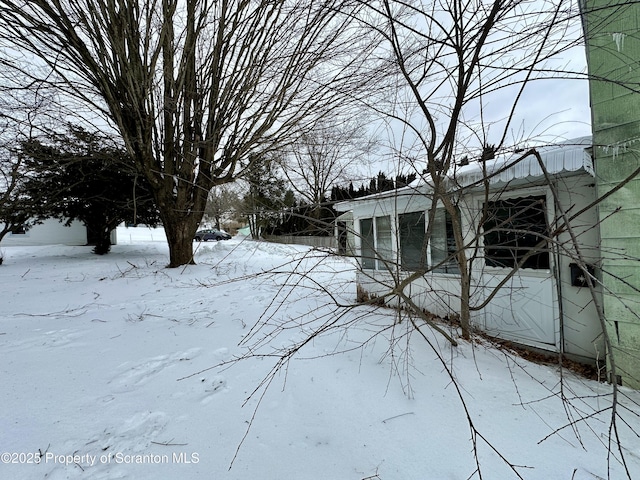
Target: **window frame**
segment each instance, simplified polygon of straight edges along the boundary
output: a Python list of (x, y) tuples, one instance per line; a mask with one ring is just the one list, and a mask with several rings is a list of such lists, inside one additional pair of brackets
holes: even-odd
[[(358, 225), (359, 229), (360, 247), (360, 262), (362, 270), (375, 270), (377, 258), (375, 246), (375, 236), (374, 217), (365, 217), (359, 219)], [(365, 229), (364, 222), (370, 222), (370, 226), (367, 228), (367, 232), (365, 233)]]
[[(428, 243), (428, 260), (429, 270), (434, 273), (455, 274), (459, 274), (460, 270), (455, 255), (457, 248), (453, 231), (453, 219), (448, 211), (443, 207), (437, 207), (434, 217), (435, 220), (440, 211), (444, 216), (444, 249), (440, 249), (443, 253), (442, 259), (434, 261), (433, 249), (433, 240), (435, 232), (432, 226), (431, 234)], [(458, 218), (461, 222), (460, 210), (458, 208)], [(443, 262), (438, 268), (434, 265)]]
[[(428, 243), (426, 235), (426, 211), (415, 211), (398, 214), (397, 218), (398, 226), (400, 268), (404, 271), (414, 272), (419, 271), (428, 271)], [(408, 242), (412, 239), (412, 234), (411, 226), (414, 225), (415, 230), (419, 232), (422, 228), (422, 238), (421, 242), (415, 241)], [(409, 257), (412, 253), (420, 252), (417, 260)], [(418, 217), (416, 221), (409, 219)], [(409, 235), (405, 235), (408, 230)]]
[[(389, 270), (395, 262), (395, 259), (393, 245), (393, 225), (391, 215), (382, 215), (374, 217), (374, 231), (375, 243), (376, 265), (376, 270)], [(388, 229), (382, 230), (380, 227), (381, 219), (388, 219)], [(386, 235), (385, 242), (381, 242), (381, 238), (380, 234), (381, 230), (384, 231)]]
[[(548, 193), (540, 190), (520, 190), (509, 195), (505, 195), (489, 200), (487, 204), (506, 203), (508, 208), (514, 208), (514, 205), (508, 205), (530, 199), (534, 201), (542, 201), (542, 207), (538, 211), (538, 216), (544, 219), (544, 229), (538, 221), (533, 228), (526, 226), (518, 229), (518, 223), (512, 232), (507, 232), (502, 234), (506, 237), (502, 242), (503, 246), (499, 244), (487, 243), (486, 236), (486, 222), (491, 219), (491, 210), (487, 207), (487, 218), (482, 223), (481, 247), (483, 258), (482, 267), (499, 270), (512, 270), (517, 267), (528, 272), (549, 272), (553, 267), (553, 257), (549, 241), (536, 253), (529, 257), (522, 266), (516, 267), (525, 255), (535, 247), (526, 245), (533, 242), (522, 237), (509, 239), (509, 233), (512, 237), (522, 231), (524, 236), (541, 238), (550, 237), (549, 217), (550, 213), (549, 207), (550, 203)], [(488, 255), (487, 251), (492, 245), (496, 251), (501, 249), (516, 253), (509, 256)], [(506, 218), (511, 224), (518, 221), (517, 214), (511, 214)], [(485, 210), (485, 203), (480, 201), (481, 212)], [(514, 245), (510, 250), (508, 245), (503, 245), (508, 242)], [(512, 261), (506, 262), (507, 258)]]

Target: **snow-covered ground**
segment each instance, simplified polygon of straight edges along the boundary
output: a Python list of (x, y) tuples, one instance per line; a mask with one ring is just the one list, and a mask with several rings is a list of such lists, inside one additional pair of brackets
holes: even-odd
[[(525, 479), (569, 479), (626, 478), (617, 449), (608, 457), (610, 386), (564, 373), (563, 383), (557, 368), (529, 363), (483, 344), (451, 346), (425, 328), (427, 340), (409, 330), (409, 322), (395, 323), (394, 312), (368, 307), (336, 307), (335, 302), (352, 303), (355, 297), (354, 266), (345, 260), (302, 248), (239, 239), (198, 245), (195, 266), (167, 270), (168, 250), (161, 230), (121, 229), (111, 255), (95, 256), (87, 246), (2, 247), (5, 262), (0, 268), (0, 385), (0, 479), (297, 479), (379, 479), (386, 480), (479, 478), (472, 443), (477, 444), (477, 459), (485, 479), (518, 478), (507, 462)], [(630, 428), (640, 429), (640, 392), (622, 389), (620, 413), (630, 426), (619, 425), (629, 476), (640, 478), (640, 441)], [(334, 326), (305, 345), (293, 359), (269, 378), (280, 353), (322, 324)], [(256, 355), (236, 363), (220, 365), (248, 353), (250, 347)], [(479, 434), (472, 436), (467, 412)], [(443, 365), (451, 367), (455, 385)]]

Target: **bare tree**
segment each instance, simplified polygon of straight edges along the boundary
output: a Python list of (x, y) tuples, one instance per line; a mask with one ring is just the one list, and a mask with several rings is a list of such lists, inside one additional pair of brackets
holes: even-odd
[(215, 228), (219, 230), (222, 229), (222, 223), (223, 217), (232, 215), (235, 212), (239, 205), (240, 201), (238, 194), (227, 185), (222, 185), (213, 188), (209, 194), (209, 197), (204, 214), (215, 221)]
[[(477, 427), (468, 405), (470, 396), (457, 381), (451, 362), (426, 332), (432, 328), (445, 336), (453, 346), (473, 336), (472, 314), (492, 305), (499, 294), (516, 301), (521, 292), (509, 283), (533, 263), (550, 270), (551, 262), (561, 256), (573, 262), (588, 297), (588, 310), (595, 310), (606, 349), (609, 373), (616, 374), (601, 301), (602, 288), (591, 266), (593, 252), (585, 252), (583, 237), (593, 235), (595, 223), (590, 222), (594, 209), (609, 193), (579, 204), (560, 199), (572, 190), (572, 183), (549, 171), (541, 160), (541, 148), (522, 148), (527, 142), (542, 141), (530, 132), (511, 133), (525, 91), (538, 79), (575, 77), (587, 80), (581, 71), (571, 72), (553, 59), (581, 43), (578, 5), (559, 2), (492, 1), (471, 3), (454, 0), (442, 2), (382, 0), (368, 3), (360, 18), (363, 28), (370, 28), (385, 40), (376, 52), (380, 87), (361, 100), (386, 118), (393, 129), (397, 159), (420, 175), (421, 188), (410, 187), (392, 198), (399, 203), (423, 202), (413, 218), (394, 230), (388, 222), (377, 229), (377, 216), (385, 220), (398, 214), (397, 204), (382, 212), (374, 198), (366, 199), (367, 221), (351, 228), (361, 255), (361, 277), (379, 283), (376, 294), (361, 292), (360, 300), (369, 306), (399, 306), (396, 324), (371, 329), (370, 342), (381, 336), (390, 336), (389, 356), (410, 359), (410, 352), (397, 352), (403, 348), (393, 332), (402, 329), (420, 336), (430, 345), (456, 390), (469, 425), (477, 468), (469, 477), (483, 478), (477, 446), (482, 443), (500, 457), (517, 478), (522, 478), (522, 469), (507, 459)], [(293, 320), (282, 312), (292, 289), (302, 285), (332, 297), (333, 293), (308, 275), (309, 265), (295, 262), (290, 272), (283, 268), (275, 275), (281, 288), (281, 302), (274, 301), (245, 339), (248, 357), (275, 357), (273, 369), (253, 394), (259, 399), (272, 380), (317, 337), (332, 331), (348, 331), (354, 323), (342, 298), (330, 297), (337, 307), (332, 314), (303, 315)], [(610, 412), (610, 435), (603, 448), (608, 463), (615, 457), (629, 478), (633, 477), (625, 462), (626, 451), (619, 433), (623, 427), (637, 437), (637, 428), (621, 412), (618, 405), (619, 391), (615, 384), (608, 390), (606, 407), (580, 410), (584, 398), (571, 398), (561, 374), (558, 385), (549, 391), (563, 400), (568, 424), (553, 431), (551, 436), (571, 428), (579, 438), (579, 426), (595, 416)], [(496, 182), (504, 172), (524, 166), (541, 171), (537, 179), (546, 186), (544, 199), (533, 196), (522, 202), (503, 196), (510, 181)], [(414, 298), (427, 295), (457, 298), (459, 303), (449, 307), (450, 323), (444, 323)], [(420, 242), (409, 246), (418, 259), (414, 265), (405, 265), (401, 252), (393, 258), (391, 245), (401, 243), (400, 228), (416, 229)], [(474, 273), (486, 267), (500, 267), (503, 271), (480, 289)], [(273, 348), (280, 333), (301, 325), (303, 337)], [(462, 178), (457, 172), (474, 160), (476, 179)], [(431, 273), (454, 273), (443, 286), (431, 281)], [(491, 164), (493, 157), (513, 153), (508, 162)], [(436, 225), (449, 234), (442, 243), (435, 235)], [(381, 245), (373, 232), (383, 230), (388, 241)], [(492, 115), (488, 106), (499, 101), (501, 111)], [(556, 355), (561, 368), (565, 359), (562, 345)], [(616, 189), (638, 174), (636, 169)], [(466, 193), (474, 192), (471, 206)]]
[[(376, 212), (358, 229), (363, 260), (385, 266), (387, 275), (362, 273), (372, 283), (379, 282), (378, 295), (365, 300), (403, 306), (415, 320), (411, 320), (418, 334), (425, 323), (441, 332), (455, 345), (457, 330), (444, 329), (415, 297), (449, 300), (458, 297), (448, 314), (459, 320), (462, 338), (471, 339), (474, 313), (488, 311), (500, 295), (517, 302), (522, 294), (515, 286), (524, 268), (574, 269), (589, 297), (583, 308), (596, 316), (593, 357), (606, 356), (608, 380), (616, 378), (616, 361), (609, 334), (611, 319), (606, 319), (602, 306), (602, 292), (609, 288), (600, 283), (593, 267), (597, 245), (595, 207), (610, 195), (609, 191), (582, 203), (569, 199), (574, 183), (549, 172), (538, 147), (525, 148), (528, 142), (542, 143), (529, 132), (513, 133), (513, 122), (522, 106), (521, 99), (536, 80), (569, 77), (587, 79), (585, 74), (556, 64), (553, 59), (582, 42), (578, 6), (557, 2), (536, 3), (491, 1), (472, 4), (454, 1), (437, 4), (430, 2), (399, 2), (384, 0), (370, 3), (372, 13), (365, 22), (386, 39), (389, 51), (380, 64), (401, 87), (388, 103), (382, 95), (369, 104), (401, 125), (402, 134), (397, 156), (421, 174), (421, 188), (403, 193), (413, 200), (422, 196), (422, 210), (407, 224), (395, 230), (397, 244), (401, 242), (401, 228), (415, 228), (424, 234), (418, 245), (405, 245), (415, 250), (418, 264), (406, 266), (403, 258), (390, 258), (374, 238), (372, 222), (390, 212)], [(512, 179), (496, 181), (502, 174), (514, 168), (540, 171), (538, 182), (545, 185), (545, 197), (511, 198), (503, 196)], [(617, 456), (629, 476), (619, 432), (625, 421), (618, 408), (618, 386), (611, 386), (610, 431), (606, 458)], [(456, 272), (454, 283), (433, 281), (432, 273), (445, 271), (453, 262)], [(574, 311), (571, 319), (565, 311), (560, 313), (583, 329), (593, 328), (579, 318), (585, 313)], [(569, 412), (577, 408), (573, 400), (566, 397), (561, 380), (559, 390)], [(563, 366), (565, 341), (561, 325), (558, 361)], [(496, 164), (490, 162), (496, 155), (514, 154), (508, 163)], [(619, 188), (639, 174), (634, 166), (615, 188)], [(501, 115), (491, 115), (489, 105), (499, 99)], [(486, 442), (468, 417), (473, 438)], [(568, 426), (583, 422), (588, 415), (573, 418), (568, 414)], [(436, 227), (453, 241), (449, 244), (434, 235)], [(494, 316), (509, 316), (515, 308), (510, 305)], [(458, 174), (476, 168), (475, 180)], [(485, 272), (488, 267), (500, 267), (502, 273)], [(564, 293), (559, 280), (555, 294), (561, 297)], [(526, 328), (514, 314), (515, 328)], [(371, 198), (368, 210), (379, 208)], [(454, 295), (447, 289), (456, 283)], [(475, 166), (465, 167), (475, 159)]]
[[(465, 246), (468, 242), (461, 228), (460, 212), (453, 195), (449, 175), (458, 157), (489, 145), (490, 130), (496, 130), (493, 151), (508, 149), (507, 136), (522, 93), (532, 80), (552, 76), (549, 59), (577, 43), (575, 34), (577, 10), (565, 11), (561, 2), (544, 4), (544, 8), (521, 1), (505, 2), (501, 1), (483, 2), (472, 5), (453, 1), (437, 7), (429, 2), (401, 2), (384, 0), (370, 3), (366, 23), (386, 40), (387, 55), (381, 59), (381, 66), (400, 88), (392, 96), (387, 89), (371, 106), (399, 124), (403, 132), (397, 155), (428, 180), (433, 193), (431, 215), (435, 214), (437, 205), (443, 205), (452, 221), (457, 248), (456, 257), (461, 277), (461, 298), (460, 319), (464, 338), (470, 338), (471, 259)], [(506, 111), (499, 123), (489, 124), (483, 115), (487, 105), (498, 97)], [(401, 280), (398, 291), (422, 274), (418, 273)], [(430, 217), (426, 223), (432, 226), (434, 218)]]
[(73, 99), (114, 124), (138, 168), (150, 183), (167, 234), (171, 268), (193, 262), (192, 238), (204, 212), (210, 188), (234, 180), (256, 154), (267, 152), (299, 131), (320, 106), (327, 110), (341, 102), (340, 86), (352, 81), (351, 74), (362, 57), (353, 54), (353, 44), (363, 45), (362, 32), (350, 28), (350, 17), (359, 7), (346, 1), (294, 2), (143, 0), (84, 0), (24, 1), (4, 0), (0, 2), (0, 40), (5, 48), (3, 64), (21, 73), (24, 87), (44, 84), (57, 87), (61, 97)]
[(356, 120), (339, 122), (323, 119), (316, 123), (312, 130), (301, 135), (288, 149), (289, 155), (283, 158), (284, 164), (282, 169), (297, 195), (312, 207), (313, 217), (327, 200), (327, 195), (332, 186), (349, 180), (350, 176), (370, 163), (370, 156), (375, 146), (374, 140), (370, 138), (364, 126), (366, 115), (364, 111)]
[(33, 224), (38, 222), (44, 211), (41, 194), (36, 191), (30, 191), (26, 188), (29, 172), (25, 165), (25, 159), (20, 153), (20, 143), (27, 140), (41, 130), (44, 122), (51, 117), (51, 99), (46, 92), (37, 90), (26, 92), (10, 89), (11, 81), (3, 71), (0, 75), (0, 242), (9, 232), (27, 229)]

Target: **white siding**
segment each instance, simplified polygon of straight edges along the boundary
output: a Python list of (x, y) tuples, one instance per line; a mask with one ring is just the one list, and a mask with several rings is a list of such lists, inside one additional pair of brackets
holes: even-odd
[(31, 246), (60, 244), (67, 245), (87, 245), (87, 235), (85, 226), (81, 222), (74, 221), (70, 227), (65, 227), (63, 223), (55, 219), (49, 219), (40, 224), (32, 226), (25, 234), (16, 234), (8, 233), (3, 239), (0, 245), (5, 246)]
[[(602, 341), (597, 337), (600, 330), (597, 314), (588, 289), (571, 286), (569, 264), (576, 261), (567, 233), (563, 233), (558, 240), (561, 246), (557, 257), (552, 254), (550, 270), (521, 269), (483, 310), (472, 313), (472, 321), (475, 326), (497, 336), (524, 344), (555, 351), (561, 350), (580, 358), (595, 358), (602, 354)], [(429, 272), (405, 287), (404, 291), (421, 307), (441, 316), (458, 313), (460, 308), (460, 288), (458, 275)], [(387, 195), (350, 202), (356, 227), (361, 219), (391, 214), (393, 237), (393, 255), (399, 259), (397, 220), (399, 214), (414, 211), (425, 211), (432, 207), (431, 200), (426, 194), (398, 195)], [(555, 178), (561, 207), (571, 215), (594, 200), (593, 177), (584, 172), (561, 175)], [(587, 260), (597, 266), (599, 258), (598, 233), (595, 210), (591, 209), (571, 222)], [(391, 290), (409, 274), (396, 267), (395, 271), (369, 270), (359, 271), (358, 282), (365, 291), (380, 297)], [(479, 304), (506, 273), (506, 269), (485, 267), (480, 243), (480, 257), (474, 260), (473, 282), (471, 304)], [(469, 245), (473, 244), (484, 196), (477, 194), (466, 194), (460, 203), (463, 233)], [(555, 217), (555, 203), (550, 188), (530, 179), (505, 191), (491, 193), (490, 198), (500, 198), (539, 195), (546, 196), (549, 221)], [(358, 254), (361, 247), (360, 238), (355, 238), (355, 244)]]

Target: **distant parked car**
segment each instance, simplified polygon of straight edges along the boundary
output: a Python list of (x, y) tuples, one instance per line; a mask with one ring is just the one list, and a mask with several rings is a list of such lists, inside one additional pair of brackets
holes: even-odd
[(212, 229), (203, 230), (197, 231), (194, 237), (194, 241), (206, 241), (213, 240), (217, 241), (222, 240), (228, 240), (232, 237), (228, 233), (223, 231)]

